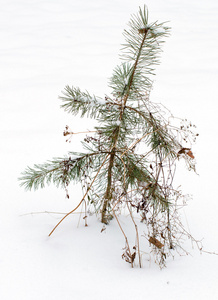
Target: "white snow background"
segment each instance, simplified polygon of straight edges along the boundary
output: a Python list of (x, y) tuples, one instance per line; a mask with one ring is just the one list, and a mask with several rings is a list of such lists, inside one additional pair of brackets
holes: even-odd
[[(152, 95), (152, 100), (163, 103), (177, 116), (189, 119), (197, 125), (199, 136), (196, 146), (192, 149), (197, 161), (197, 169), (199, 176), (183, 170), (179, 177), (184, 193), (192, 194), (193, 198), (185, 209), (185, 214), (191, 232), (196, 239), (203, 239), (204, 250), (218, 252), (217, 144), (217, 125), (218, 23), (217, 19), (218, 5), (217, 0), (163, 0), (149, 0), (145, 3), (141, 1), (121, 0), (0, 0), (0, 155), (1, 159), (0, 176), (1, 187), (0, 206), (0, 300), (91, 299), (218, 299), (218, 256), (205, 253), (201, 255), (197, 249), (192, 249), (191, 243), (186, 243), (191, 256), (176, 256), (174, 260), (168, 260), (167, 268), (160, 270), (147, 256), (143, 261), (143, 268), (133, 268), (121, 259), (124, 240), (115, 220), (108, 226), (106, 232), (100, 233), (102, 225), (94, 216), (88, 219), (88, 227), (84, 227), (83, 220), (78, 224), (78, 215), (69, 216), (49, 239), (48, 234), (63, 215), (53, 214), (28, 214), (38, 212), (69, 212), (81, 198), (80, 187), (72, 186), (70, 192), (70, 199), (66, 199), (64, 190), (59, 190), (52, 186), (36, 192), (25, 192), (19, 185), (17, 179), (26, 166), (41, 163), (53, 157), (62, 156), (71, 150), (80, 150), (80, 136), (74, 136), (70, 144), (65, 142), (63, 131), (66, 124), (74, 131), (81, 131), (89, 128), (93, 124), (89, 120), (72, 117), (59, 108), (60, 104), (58, 97), (67, 84), (76, 86), (102, 97), (110, 92), (107, 83), (113, 69), (119, 62), (118, 54), (123, 40), (122, 33), (132, 14), (138, 12), (138, 7), (144, 4), (148, 5), (150, 21), (169, 21), (172, 28), (172, 34), (165, 42), (161, 65), (157, 69)], [(121, 222), (125, 223), (125, 216)]]

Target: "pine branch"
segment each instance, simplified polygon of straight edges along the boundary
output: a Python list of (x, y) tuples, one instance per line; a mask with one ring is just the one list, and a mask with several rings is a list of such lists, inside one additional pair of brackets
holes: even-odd
[[(146, 7), (144, 5), (144, 9), (139, 8), (139, 14), (133, 15), (131, 20), (129, 23), (129, 30), (124, 30), (124, 35), (126, 42), (123, 46), (122, 53), (122, 58), (128, 62), (120, 67), (118, 67), (114, 70), (114, 74), (111, 79), (111, 86), (114, 91), (114, 95), (123, 97), (124, 93), (126, 98), (130, 97), (135, 90), (144, 92), (150, 90), (152, 82), (148, 77), (148, 75), (154, 75), (154, 66), (159, 64), (159, 56), (162, 51), (161, 47), (164, 42), (163, 37), (169, 36), (169, 27), (165, 26), (165, 23), (159, 23), (155, 22), (148, 25), (148, 12)], [(122, 78), (122, 82), (118, 82), (117, 77)], [(122, 90), (118, 91), (118, 84)]]
[(106, 100), (95, 96), (91, 96), (88, 92), (83, 92), (78, 88), (73, 88), (75, 87), (70, 88), (67, 84), (64, 91), (62, 92), (64, 96), (60, 96), (59, 98), (65, 103), (60, 106), (69, 113), (73, 113), (71, 114), (76, 115), (79, 113), (81, 114), (81, 117), (87, 115), (88, 117), (95, 118), (100, 115), (105, 108), (106, 104)]
[(163, 37), (167, 37), (169, 34), (169, 27), (165, 26), (166, 22), (162, 23), (155, 22), (148, 25), (148, 12), (146, 7), (144, 5), (144, 9), (139, 8), (139, 14), (133, 15), (131, 20), (129, 23), (129, 30), (124, 30), (124, 35), (126, 42), (124, 45), (123, 52), (124, 57), (128, 62), (132, 60), (134, 64), (137, 59), (140, 65), (144, 68), (144, 72), (147, 74), (153, 74), (153, 69), (152, 65), (156, 65), (159, 64), (159, 56), (162, 51), (161, 47), (164, 42)]
[[(33, 168), (27, 167), (25, 171), (21, 173), (22, 177), (18, 178), (21, 182), (21, 186), (24, 186), (26, 190), (31, 190), (32, 188), (36, 189), (45, 187), (45, 184), (49, 185), (51, 183), (55, 184), (58, 188), (59, 186), (66, 187), (72, 180), (76, 181), (80, 180), (83, 173), (83, 169), (87, 164), (91, 162), (91, 158), (94, 156), (103, 155), (98, 152), (95, 153), (85, 154), (80, 153), (76, 153), (78, 155), (77, 157), (61, 158), (55, 158), (51, 161), (49, 161), (43, 164), (35, 164)], [(76, 154), (71, 152), (71, 155)]]

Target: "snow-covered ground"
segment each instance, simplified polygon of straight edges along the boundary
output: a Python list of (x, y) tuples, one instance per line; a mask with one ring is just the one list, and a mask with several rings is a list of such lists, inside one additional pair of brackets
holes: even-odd
[[(131, 14), (138, 11), (138, 6), (145, 3), (141, 1), (115, 0), (0, 0), (0, 139), (1, 166), (0, 171), (1, 192), (0, 203), (0, 300), (97, 299), (218, 299), (218, 256), (207, 254), (201, 255), (189, 245), (192, 256), (176, 257), (174, 261), (169, 260), (167, 268), (160, 271), (158, 267), (149, 261), (149, 257), (144, 259), (142, 269), (136, 268), (132, 269), (121, 258), (124, 242), (123, 237), (115, 221), (108, 226), (106, 232), (100, 233), (102, 226), (94, 217), (89, 218), (89, 227), (84, 227), (77, 214), (66, 219), (52, 237), (48, 238), (48, 234), (61, 217), (57, 214), (27, 214), (34, 212), (67, 212), (73, 208), (81, 195), (78, 187), (73, 187), (70, 199), (65, 199), (65, 192), (52, 187), (31, 193), (20, 188), (17, 179), (26, 166), (42, 162), (55, 156), (61, 156), (71, 150), (79, 150), (79, 137), (75, 137), (70, 144), (66, 143), (62, 133), (66, 124), (77, 130), (89, 128), (90, 122), (84, 119), (74, 118), (60, 110), (58, 97), (66, 84), (72, 84), (100, 96), (104, 96), (109, 90), (107, 83), (114, 67), (119, 63), (118, 56), (120, 45), (123, 40), (122, 33)], [(198, 162), (197, 169), (199, 176), (184, 171), (180, 178), (184, 192), (193, 194), (193, 199), (185, 211), (191, 233), (198, 239), (204, 238), (203, 242), (205, 250), (218, 252), (218, 239), (217, 152), (217, 108), (218, 42), (217, 38), (218, 26), (218, 2), (214, 0), (182, 0), (147, 0), (151, 21), (170, 21), (172, 34), (165, 44), (162, 59), (162, 64), (158, 67), (152, 94), (153, 100), (161, 102), (178, 116), (190, 119), (197, 125), (200, 136), (193, 150)], [(127, 222), (124, 217), (121, 222)]]

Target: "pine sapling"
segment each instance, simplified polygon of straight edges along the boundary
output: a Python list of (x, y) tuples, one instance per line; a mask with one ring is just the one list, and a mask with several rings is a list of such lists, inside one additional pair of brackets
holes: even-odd
[[(113, 217), (117, 220), (119, 226), (125, 237), (125, 250), (122, 257), (133, 266), (136, 255), (141, 267), (138, 226), (135, 217), (139, 215), (145, 227), (145, 236), (152, 249), (156, 262), (161, 266), (165, 265), (166, 256), (177, 247), (187, 231), (178, 229), (183, 227), (182, 223), (178, 223), (178, 202), (185, 197), (173, 187), (173, 183), (176, 167), (179, 160), (183, 159), (190, 170), (195, 170), (195, 160), (191, 148), (196, 139), (197, 134), (193, 133), (195, 126), (185, 120), (176, 119), (163, 105), (151, 102), (150, 93), (152, 88), (155, 66), (158, 65), (164, 39), (169, 35), (170, 29), (166, 23), (148, 23), (148, 12), (146, 6), (136, 14), (132, 16), (127, 28), (124, 32), (125, 41), (121, 53), (122, 63), (115, 68), (109, 83), (112, 94), (101, 97), (91, 95), (87, 92), (82, 91), (77, 87), (66, 86), (60, 98), (62, 102), (61, 106), (65, 111), (74, 115), (86, 116), (97, 120), (98, 124), (92, 131), (88, 132), (86, 137), (82, 142), (85, 152), (71, 152), (64, 158), (55, 158), (43, 164), (37, 164), (32, 168), (28, 167), (22, 174), (21, 183), (27, 190), (42, 188), (47, 184), (52, 183), (67, 190), (70, 182), (81, 182), (85, 188), (83, 197), (77, 206), (62, 218), (50, 233), (50, 236), (64, 219), (75, 211), (84, 203), (93, 208), (103, 224), (108, 224)], [(126, 235), (119, 220), (119, 215), (123, 209), (127, 209), (133, 222), (136, 232), (136, 244), (131, 251)], [(73, 136), (74, 134), (67, 125), (64, 132), (64, 136)]]

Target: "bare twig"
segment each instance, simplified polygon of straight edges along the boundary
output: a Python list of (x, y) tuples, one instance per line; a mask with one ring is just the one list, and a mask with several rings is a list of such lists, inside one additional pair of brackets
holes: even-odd
[(70, 135), (80, 134), (89, 133), (94, 133), (98, 131), (91, 131), (77, 132), (68, 131), (64, 131), (63, 135), (65, 136)]
[[(121, 225), (115, 212), (113, 208), (112, 209), (114, 216), (115, 217), (118, 224), (122, 233), (123, 233), (126, 243), (127, 248), (130, 255), (131, 255), (131, 252), (127, 237)], [(131, 258), (131, 266), (133, 269), (133, 261)]]
[(127, 201), (127, 206), (130, 213), (130, 214), (132, 221), (134, 224), (136, 232), (137, 249), (138, 250), (139, 264), (140, 268), (142, 267), (141, 260), (140, 250), (139, 239), (138, 228), (136, 224), (130, 208), (128, 204), (128, 203)]
[(45, 211), (43, 212), (34, 212), (22, 214), (20, 216), (34, 215), (37, 214), (66, 214), (66, 212), (55, 212)]

